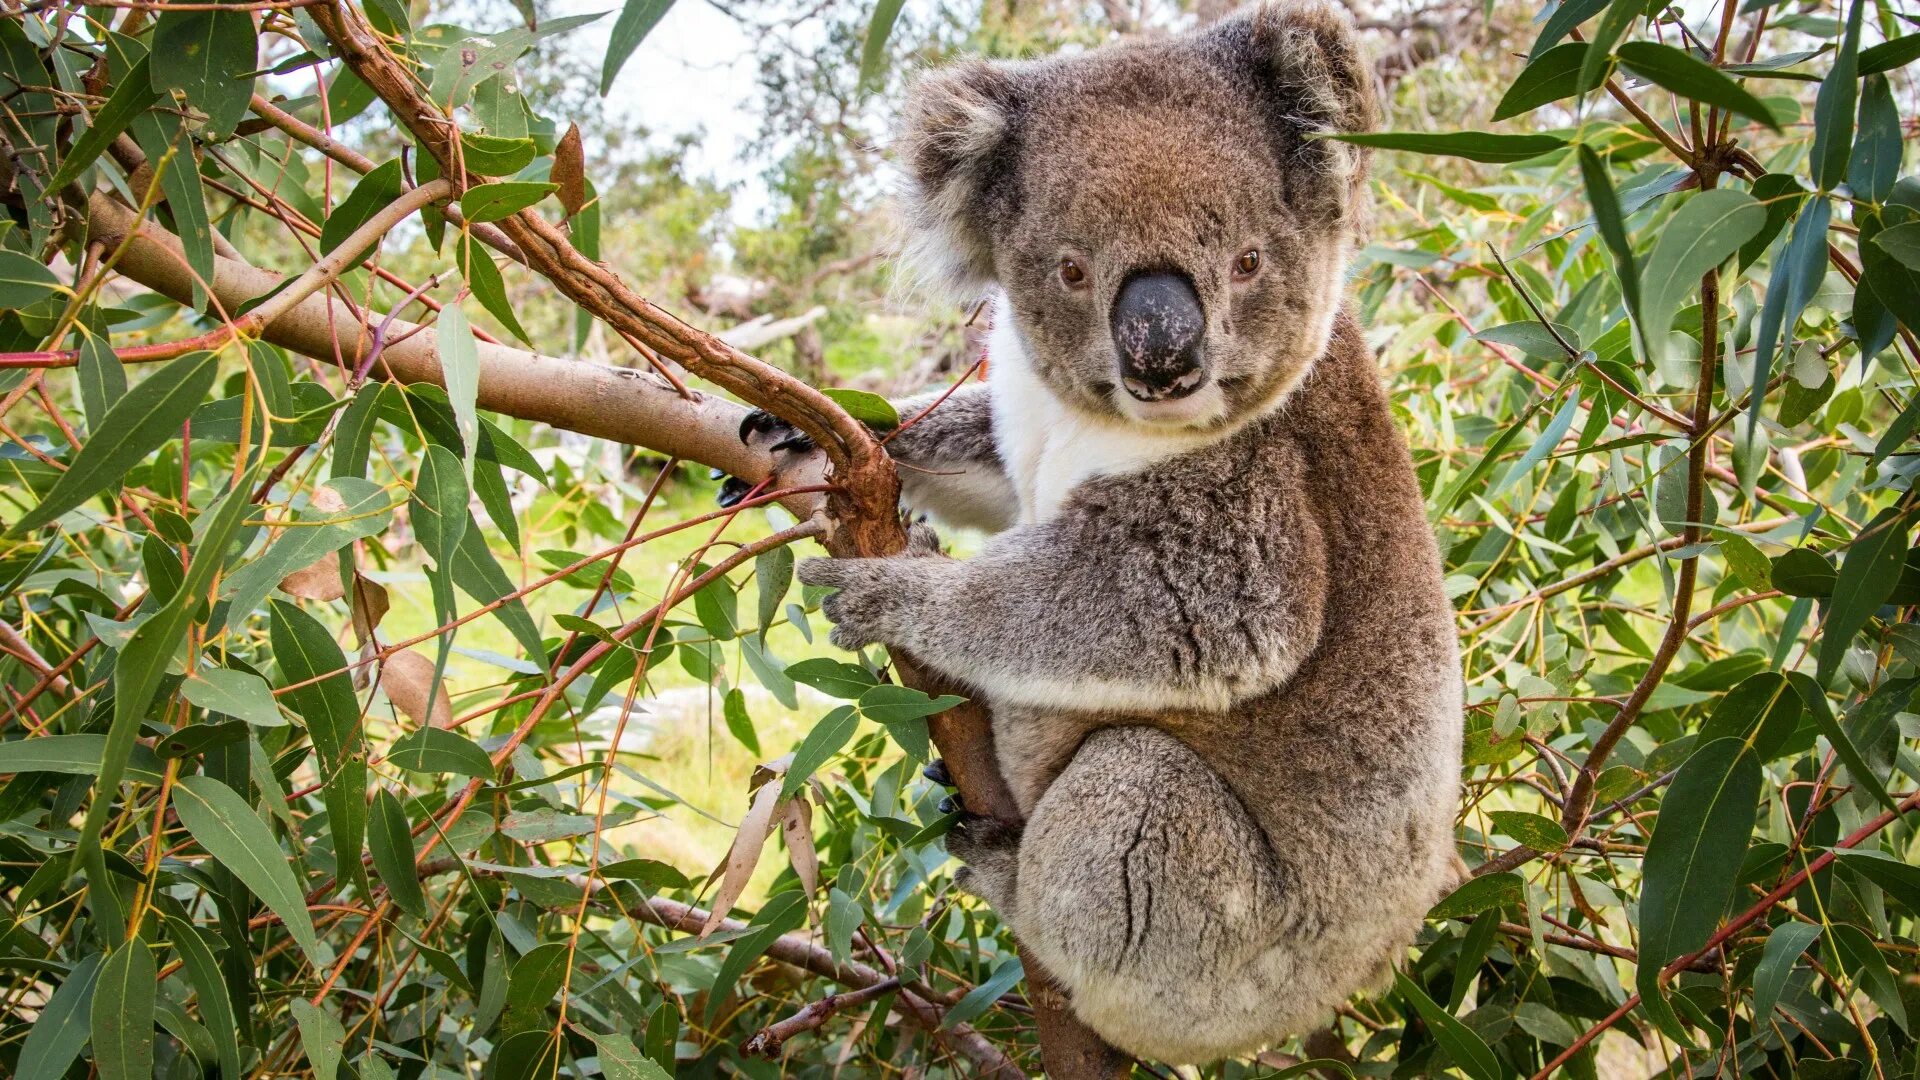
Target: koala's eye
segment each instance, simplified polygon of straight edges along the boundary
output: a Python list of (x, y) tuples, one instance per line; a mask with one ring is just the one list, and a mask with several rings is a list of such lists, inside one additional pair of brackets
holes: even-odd
[(1239, 255), (1235, 263), (1235, 275), (1243, 279), (1251, 277), (1260, 269), (1261, 261), (1260, 253), (1255, 249), (1249, 249)]
[(1071, 258), (1065, 258), (1059, 263), (1058, 271), (1062, 281), (1071, 287), (1077, 287), (1083, 285), (1086, 280), (1086, 274), (1078, 262)]

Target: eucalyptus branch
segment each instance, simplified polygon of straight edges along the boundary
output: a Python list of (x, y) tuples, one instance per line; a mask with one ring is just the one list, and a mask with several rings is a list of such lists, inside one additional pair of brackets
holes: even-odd
[[(1639, 717), (1646, 704), (1660, 684), (1691, 630), (1689, 619), (1699, 560), (1698, 551), (1680, 560), (1668, 626), (1648, 668), (1614, 718), (1594, 741), (1588, 758), (1576, 774), (1563, 808), (1562, 823), (1570, 836), (1579, 836), (1585, 826), (1593, 795), (1593, 786), (1616, 744)], [(1706, 432), (1711, 418), (1713, 389), (1719, 349), (1719, 270), (1713, 269), (1702, 278), (1701, 358), (1691, 423), (1694, 432)], [(1701, 434), (1690, 441), (1685, 503), (1686, 519), (1681, 538), (1686, 548), (1699, 544), (1703, 514), (1709, 438)]]
[(853, 992), (831, 994), (808, 1004), (791, 1016), (756, 1032), (741, 1044), (742, 1054), (771, 1058), (777, 1056), (786, 1041), (800, 1034), (817, 1029), (833, 1016), (842, 1011), (858, 1008), (889, 993), (902, 989), (898, 976), (887, 978)]
[[(1854, 848), (1905, 814), (1920, 806), (1920, 793), (1915, 793), (1900, 804), (1896, 810), (1886, 810), (1813, 859), (1756, 903), (1717, 930), (1701, 948), (1662, 967), (1659, 978), (1662, 983), (1713, 953), (1834, 861), (1838, 850)], [(1636, 992), (1604, 1018), (1592, 1026), (1529, 1079), (1547, 1080), (1571, 1058), (1639, 1006), (1643, 996)]]
[[(746, 410), (712, 393), (685, 399), (652, 373), (542, 355), (502, 345), (476, 342), (480, 408), (584, 434), (629, 443), (715, 467), (752, 481), (766, 477), (772, 468), (768, 454), (742, 444), (736, 433)], [(127, 244), (116, 270), (126, 277), (178, 302), (190, 301), (192, 284), (181, 263), (178, 239), (106, 195), (97, 193), (88, 201), (88, 236), (111, 245)], [(370, 334), (350, 336), (336, 332), (341, 326), (359, 326), (363, 317), (328, 296), (314, 294), (259, 328), (260, 337), (306, 356), (353, 370), (374, 346)], [(444, 385), (437, 329), (398, 320), (375, 368), (396, 382)], [(212, 294), (231, 308), (277, 288), (281, 276), (237, 261), (217, 257)]]

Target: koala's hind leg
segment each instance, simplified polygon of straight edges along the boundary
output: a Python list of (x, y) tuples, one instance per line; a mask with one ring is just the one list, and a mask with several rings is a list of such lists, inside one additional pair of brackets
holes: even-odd
[(1009, 920), (1015, 932), (1071, 991), (1075, 1013), (1112, 1043), (1139, 1055), (1172, 1062), (1207, 1061), (1285, 1034), (1270, 1028), (1287, 995), (1284, 987), (1258, 985), (1248, 965), (1273, 946), (1283, 920), (1281, 875), (1263, 834), (1226, 782), (1183, 742), (1157, 728), (1125, 727), (1093, 732), (1036, 804), (1020, 841), (1016, 910)]

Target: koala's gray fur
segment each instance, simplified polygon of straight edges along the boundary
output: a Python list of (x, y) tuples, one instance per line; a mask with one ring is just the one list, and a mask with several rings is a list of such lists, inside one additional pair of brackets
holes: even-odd
[[(992, 705), (997, 754), (1027, 820), (1023, 831), (975, 818), (948, 837), (969, 881), (1071, 992), (1075, 1013), (1113, 1044), (1143, 1057), (1190, 1063), (1246, 1052), (1321, 1024), (1348, 995), (1382, 981), (1458, 871), (1452, 844), (1462, 707), (1453, 622), (1417, 483), (1359, 326), (1342, 308), (1344, 271), (1358, 231), (1365, 159), (1346, 145), (1307, 137), (1371, 124), (1371, 84), (1345, 15), (1328, 0), (1268, 4), (1200, 33), (1028, 64), (967, 64), (921, 80), (899, 141), (921, 244), (956, 283), (999, 286), (987, 386), (963, 389), (892, 439), (909, 501), (948, 522), (1002, 530), (974, 557), (807, 561), (801, 579), (839, 589), (825, 604), (839, 645), (887, 644), (968, 685)], [(1173, 410), (1143, 411), (1116, 388), (1107, 310), (1128, 274), (1147, 269), (1184, 273), (1204, 308), (1209, 383)], [(1260, 252), (1260, 272), (1238, 277), (1229, 270), (1247, 249)], [(1070, 286), (1060, 268), (1069, 257), (1086, 275)]]

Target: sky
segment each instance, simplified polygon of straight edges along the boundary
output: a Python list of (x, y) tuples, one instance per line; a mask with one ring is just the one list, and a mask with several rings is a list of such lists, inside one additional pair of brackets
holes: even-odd
[[(759, 130), (752, 106), (757, 94), (757, 65), (749, 38), (736, 21), (701, 0), (681, 0), (672, 7), (624, 66), (606, 99), (609, 121), (647, 127), (662, 144), (684, 133), (704, 133), (689, 156), (691, 172), (735, 189), (733, 217), (742, 222), (753, 220), (767, 206), (768, 196), (757, 166), (741, 161), (741, 148)], [(570, 36), (574, 47), (601, 56), (616, 14), (610, 14)], [(569, 15), (609, 9), (610, 0), (561, 0), (556, 14)]]

